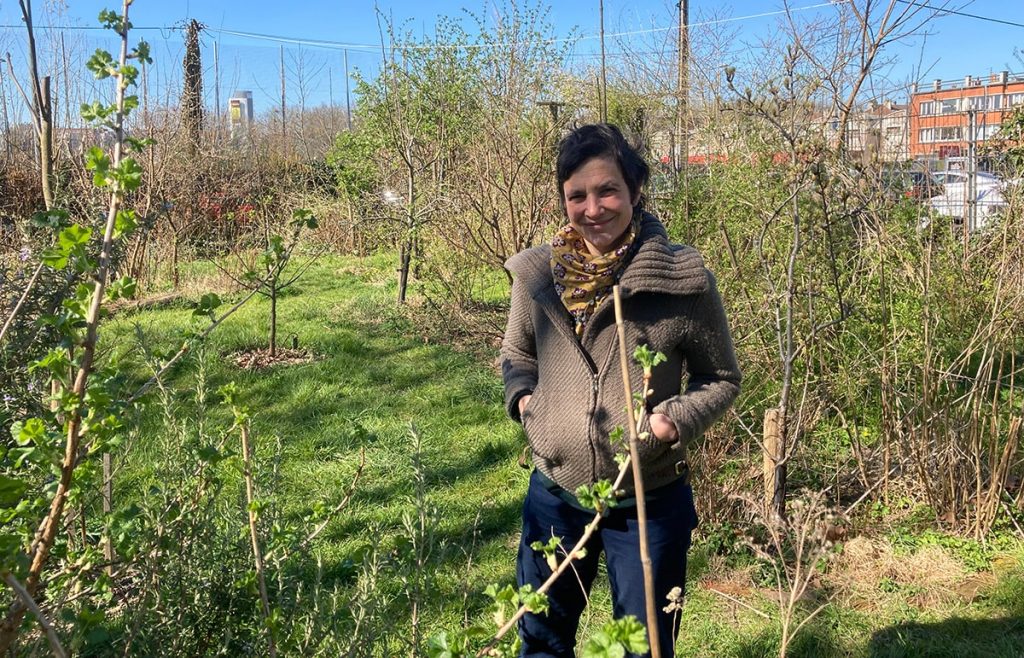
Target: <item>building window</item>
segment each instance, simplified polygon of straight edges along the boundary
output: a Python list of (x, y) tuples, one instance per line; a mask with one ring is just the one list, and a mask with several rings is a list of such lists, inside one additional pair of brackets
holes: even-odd
[(953, 126), (949, 127), (941, 127), (937, 129), (938, 133), (937, 137), (937, 141), (959, 141), (962, 139), (963, 129), (959, 126)]
[(969, 108), (975, 110), (996, 110), (1000, 108), (1001, 104), (1001, 95), (995, 95), (993, 96), (977, 96), (969, 98)]
[(1000, 129), (1000, 124), (987, 124), (985, 125), (980, 125), (976, 126), (975, 135), (975, 139), (979, 141), (985, 141), (991, 139)]
[(929, 116), (935, 114), (935, 101), (929, 101), (921, 103), (920, 110), (920, 116)]
[(1006, 103), (1007, 107), (1013, 107), (1024, 103), (1024, 93), (1017, 93), (1013, 94), (1007, 94), (1006, 99)]
[(942, 114), (951, 114), (959, 112), (960, 108), (959, 99), (947, 99), (941, 101), (939, 113)]
[(958, 126), (952, 126), (950, 127), (941, 127), (921, 129), (919, 132), (919, 141), (922, 143), (949, 142), (961, 141), (963, 137), (963, 128)]

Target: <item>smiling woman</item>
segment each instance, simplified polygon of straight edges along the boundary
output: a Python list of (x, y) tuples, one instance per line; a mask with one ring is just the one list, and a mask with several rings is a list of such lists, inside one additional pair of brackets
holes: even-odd
[[(663, 224), (643, 210), (642, 189), (648, 178), (648, 167), (615, 126), (602, 124), (579, 127), (561, 142), (556, 166), (557, 184), (568, 224), (557, 232), (551, 244), (522, 251), (505, 264), (513, 276), (511, 311), (502, 347), (506, 408), (512, 418), (523, 423), (534, 466), (523, 509), (523, 529), (517, 564), (518, 585), (538, 588), (553, 572), (546, 556), (532, 546), (556, 541), (566, 550), (577, 543), (595, 514), (574, 495), (578, 488), (614, 478), (619, 469), (611, 436), (626, 423), (626, 396), (614, 354), (619, 342), (609, 297), (613, 286), (620, 284), (627, 350), (643, 344), (668, 358), (650, 378), (649, 414), (638, 450), (643, 479), (656, 608), (661, 611), (671, 590), (685, 587), (686, 558), (692, 531), (697, 524), (686, 456), (687, 445), (726, 411), (739, 391), (740, 374), (715, 281), (695, 249), (669, 243)], [(525, 614), (519, 626), (525, 656), (573, 656), (578, 624), (604, 552), (617, 619), (631, 615), (647, 624), (644, 578), (640, 561), (638, 515), (632, 478), (625, 479), (623, 499), (605, 515), (575, 566), (577, 578), (560, 578), (548, 590), (549, 610), (546, 615)], [(674, 643), (677, 626), (664, 610), (657, 615), (658, 643), (667, 651)], [(633, 363), (630, 380), (641, 381), (640, 365)]]

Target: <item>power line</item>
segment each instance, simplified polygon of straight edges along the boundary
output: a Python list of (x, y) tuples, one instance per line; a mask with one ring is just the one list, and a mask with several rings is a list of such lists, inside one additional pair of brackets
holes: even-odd
[(911, 0), (896, 0), (900, 3), (928, 9), (945, 14), (949, 14), (995, 23), (1024, 28), (1024, 23), (1020, 23), (997, 18), (987, 17), (955, 10), (933, 7), (925, 3), (915, 2)]
[[(375, 51), (381, 48), (381, 44), (365, 44), (242, 31), (206, 26), (205, 31), (251, 39), (342, 50)], [(535, 41), (487, 44), (443, 44), (400, 46), (384, 46), (387, 51), (471, 50), (499, 47), (514, 47), (527, 45), (556, 44), (600, 39), (600, 35), (592, 34), (576, 37), (562, 37)], [(705, 27), (790, 13), (826, 7), (835, 6), (837, 1), (830, 1), (794, 8), (691, 23), (690, 27)], [(676, 25), (661, 27), (605, 34), (605, 37), (628, 37), (676, 30)], [(49, 29), (68, 30), (101, 30), (106, 28), (99, 26), (50, 26)], [(133, 27), (132, 30), (161, 30), (182, 31), (182, 26), (166, 27)], [(0, 25), (1, 29), (21, 29), (22, 25)]]
[[(109, 30), (104, 26), (62, 25), (36, 25), (35, 27), (41, 30), (62, 30), (66, 31)], [(132, 25), (131, 31), (180, 31), (182, 27), (139, 26)], [(0, 29), (16, 29), (20, 30), (25, 28), (25, 24), (0, 24)]]

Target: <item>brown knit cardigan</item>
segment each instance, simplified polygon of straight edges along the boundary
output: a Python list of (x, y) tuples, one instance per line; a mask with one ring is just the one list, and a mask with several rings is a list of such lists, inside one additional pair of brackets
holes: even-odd
[[(617, 425), (626, 429), (627, 420), (612, 300), (596, 310), (580, 339), (575, 336), (572, 320), (555, 291), (550, 267), (551, 247), (546, 245), (524, 250), (504, 264), (513, 277), (511, 308), (501, 352), (507, 411), (514, 420), (522, 422), (536, 468), (570, 493), (581, 485), (615, 477), (618, 469), (608, 435)], [(653, 368), (651, 412), (669, 415), (679, 431), (680, 441), (670, 445), (650, 437), (640, 443), (640, 458), (648, 491), (676, 480), (685, 470), (687, 445), (723, 415), (738, 394), (741, 378), (722, 303), (713, 278), (696, 249), (669, 243), (664, 226), (651, 215), (644, 214), (637, 239), (638, 247), (623, 271), (620, 282), (628, 354), (640, 343), (665, 354), (669, 361)], [(630, 358), (631, 381), (636, 391), (642, 383), (642, 369)], [(533, 394), (520, 418), (517, 401), (526, 394)], [(624, 489), (633, 492), (632, 478), (626, 478)]]

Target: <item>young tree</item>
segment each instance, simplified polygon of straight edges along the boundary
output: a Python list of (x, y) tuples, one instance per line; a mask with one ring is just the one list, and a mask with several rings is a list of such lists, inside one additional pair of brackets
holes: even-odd
[[(109, 191), (109, 202), (97, 256), (91, 255), (92, 227), (74, 224), (61, 229), (55, 246), (43, 253), (43, 261), (55, 269), (73, 267), (89, 276), (59, 311), (46, 320), (58, 329), (62, 342), (31, 367), (48, 371), (62, 383), (57, 402), (58, 412), (52, 419), (32, 418), (18, 424), (13, 433), (21, 447), (37, 446), (47, 464), (52, 457), (58, 465), (56, 488), (34, 486), (23, 478), (32, 472), (23, 459), (15, 460), (11, 468), (6, 464), (2, 477), (5, 507), (19, 510), (0, 540), (0, 569), (6, 579), (24, 576), (23, 594), (11, 605), (0, 627), (0, 652), (6, 652), (17, 637), (25, 613), (45, 584), (44, 575), (81, 462), (81, 439), (86, 432), (93, 447), (101, 445), (119, 426), (109, 391), (109, 372), (93, 380), (101, 306), (106, 299), (128, 293), (135, 283), (129, 280), (110, 282), (112, 256), (116, 242), (136, 226), (135, 212), (125, 207), (125, 197), (141, 185), (142, 168), (124, 153), (125, 145), (135, 143), (124, 132), (124, 118), (139, 102), (125, 92), (137, 83), (138, 69), (128, 60), (149, 61), (149, 47), (144, 41), (130, 51), (128, 41), (128, 0), (124, 1), (121, 13), (106, 10), (100, 13), (100, 22), (122, 38), (119, 58), (99, 49), (86, 64), (98, 79), (111, 78), (116, 82), (115, 102), (110, 105), (97, 104), (84, 108), (84, 117), (108, 127), (116, 137), (110, 155), (97, 146), (90, 150), (86, 164), (96, 186)], [(34, 503), (18, 506), (22, 499), (29, 500), (41, 494), (49, 503), (35, 532), (24, 533), (38, 508)], [(56, 451), (52, 441), (63, 434), (62, 455)]]
[(449, 204), (448, 195), (454, 163), (460, 159), (471, 134), (466, 124), (480, 117), (471, 105), (478, 96), (472, 86), (476, 65), (476, 49), (467, 49), (468, 36), (457, 23), (448, 19), (439, 19), (434, 37), (418, 41), (407, 33), (401, 34), (381, 16), (382, 70), (376, 81), (360, 79), (356, 88), (360, 98), (356, 114), (362, 130), (369, 132), (382, 147), (378, 155), (382, 183), (388, 186), (378, 192), (385, 202), (380, 205), (384, 220), (398, 229), (399, 265), (398, 303), (405, 303), (414, 258), (421, 252), (422, 230), (440, 210)]

